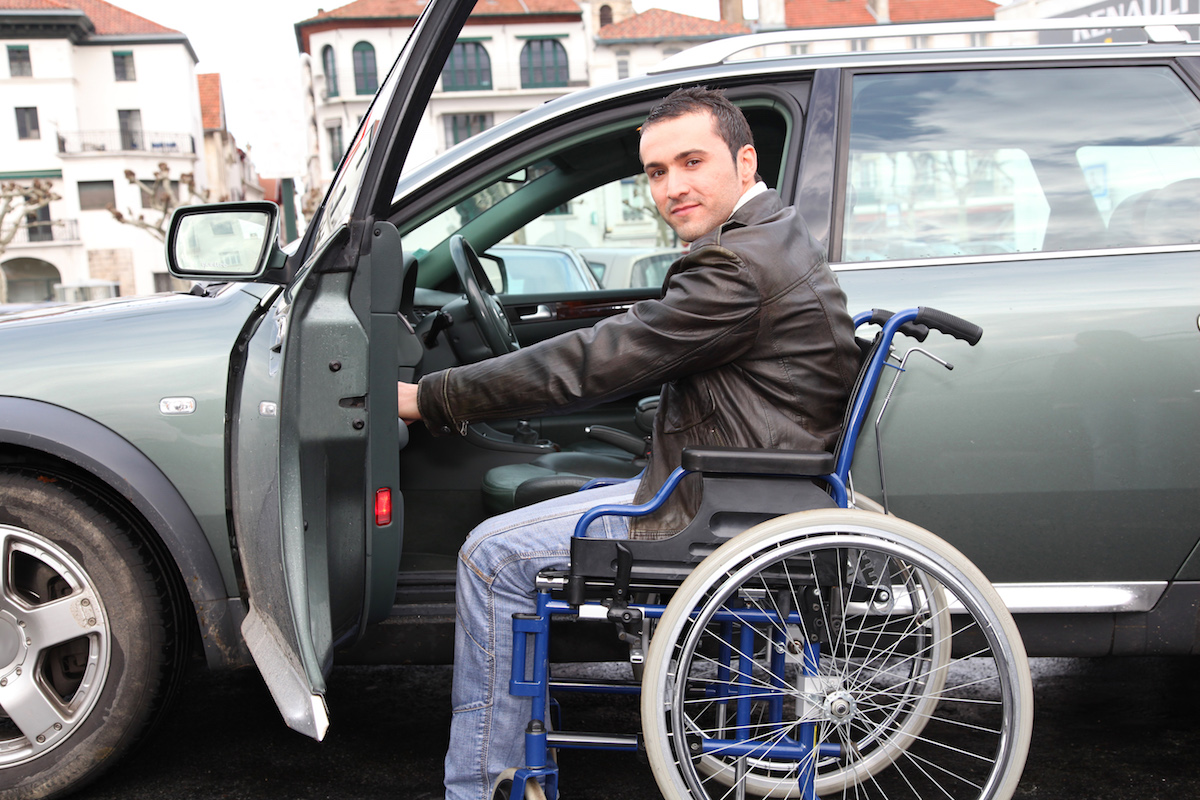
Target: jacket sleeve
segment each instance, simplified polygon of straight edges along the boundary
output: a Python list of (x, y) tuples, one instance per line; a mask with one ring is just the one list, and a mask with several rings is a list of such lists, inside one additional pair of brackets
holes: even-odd
[(624, 314), (604, 320), (589, 329), (570, 332), (502, 356), (428, 375), (420, 380), (417, 405), (427, 426), (436, 434), (455, 432), (466, 422), (570, 412), (728, 363), (749, 349), (756, 339), (762, 298), (752, 271), (732, 251), (713, 245), (697, 249), (672, 265), (661, 300), (640, 301)]

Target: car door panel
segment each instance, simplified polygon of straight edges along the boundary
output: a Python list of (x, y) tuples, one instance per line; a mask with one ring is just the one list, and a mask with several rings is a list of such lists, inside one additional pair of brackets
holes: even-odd
[(324, 679), (318, 647), (329, 638), (318, 633), (331, 627), (326, 618), (314, 627), (311, 614), (328, 614), (327, 588), (320, 599), (321, 582), (309, 587), (307, 558), (287, 558), (288, 551), (304, 553), (303, 526), (285, 525), (280, 480), (282, 462), (279, 411), (282, 398), (282, 372), (283, 350), (293, 305), (281, 297), (247, 344), (231, 440), (232, 503), (235, 530), (259, 533), (239, 536), (239, 554), (250, 603), (242, 629), (247, 645), (288, 725), (312, 738), (322, 739), (328, 726), (328, 714), (323, 701)]
[[(810, 109), (810, 119), (834, 117), (840, 148), (834, 177), (815, 164), (802, 182), (833, 207), (832, 252), (852, 311), (928, 304), (982, 325), (984, 338), (975, 349), (939, 337), (928, 346), (958, 367), (952, 373), (920, 358), (901, 382), (881, 430), (890, 508), (954, 543), (995, 582), (1166, 581), (1178, 575), (1200, 539), (1200, 455), (1192, 445), (1200, 431), (1200, 343), (1194, 193), (1176, 190), (1196, 182), (1200, 147), (1200, 102), (1174, 70), (1160, 62), (1120, 62), (1085, 68), (1072, 64), (1031, 69), (892, 70), (845, 76), (836, 116)], [(859, 447), (856, 488), (876, 497), (880, 491), (873, 434)], [(1016, 85), (1023, 97), (1006, 126), (981, 125)], [(1129, 224), (1129, 209), (1141, 196), (1161, 199), (1155, 213)], [(1175, 219), (1186, 221), (1181, 232), (1169, 229)]]
[[(398, 318), (402, 258), (397, 233), (389, 224), (374, 224), (375, 212), (386, 209), (417, 124), (448, 53), (474, 4), (473, 0), (432, 0), (422, 13), (341, 164), (326, 200), (293, 260), (296, 278), (276, 302), (273, 331), (268, 325), (256, 332), (248, 347), (233, 444), (234, 521), (246, 575), (250, 607), (243, 632), (288, 725), (317, 739), (324, 735), (328, 720), (323, 697), (335, 647), (358, 637), (369, 619), (384, 615), (394, 592), (401, 531), (397, 448), (402, 444), (396, 408), (397, 353), (404, 351), (399, 338), (412, 335)], [(385, 520), (375, 499), (384, 491), (393, 511)]]
[[(842, 267), (838, 274), (853, 309), (934, 305), (983, 326), (984, 340), (974, 349), (940, 336), (927, 345), (957, 367), (952, 373), (920, 358), (901, 382), (882, 428), (888, 492), (895, 513), (929, 528), (961, 548), (993, 581), (1162, 580), (1173, 578), (1195, 545), (1200, 514), (1200, 460), (1193, 445), (1200, 433), (1200, 351), (1196, 321), (1196, 269), (1199, 253), (1040, 259), (999, 264), (928, 265), (889, 269)], [(873, 433), (862, 441), (854, 477), (860, 491), (879, 497)]]

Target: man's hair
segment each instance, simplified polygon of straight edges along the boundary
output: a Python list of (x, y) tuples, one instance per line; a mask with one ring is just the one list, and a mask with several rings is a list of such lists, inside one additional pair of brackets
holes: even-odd
[(751, 130), (741, 110), (729, 101), (722, 90), (713, 90), (706, 87), (694, 86), (677, 89), (652, 109), (641, 127), (641, 131), (662, 120), (671, 119), (694, 113), (710, 113), (715, 121), (717, 133), (726, 143), (735, 161), (742, 146), (754, 144)]

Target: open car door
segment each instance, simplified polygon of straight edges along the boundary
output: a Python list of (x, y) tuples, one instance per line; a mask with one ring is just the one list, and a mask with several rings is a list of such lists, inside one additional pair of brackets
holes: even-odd
[(400, 171), (423, 112), (449, 53), (475, 0), (430, 0), (360, 127), (323, 204), (295, 254), (278, 270), (266, 269), (261, 280), (283, 286), (264, 296), (261, 320), (244, 339), (231, 416), (230, 500), (249, 608), (241, 631), (288, 725), (319, 740), (329, 726), (324, 684), (337, 644), (356, 639), (369, 621), (385, 616), (392, 605), (403, 529), (398, 454), (408, 434), (397, 418), (395, 382), (406, 335), (399, 317), (402, 277), (399, 235), (385, 218)]

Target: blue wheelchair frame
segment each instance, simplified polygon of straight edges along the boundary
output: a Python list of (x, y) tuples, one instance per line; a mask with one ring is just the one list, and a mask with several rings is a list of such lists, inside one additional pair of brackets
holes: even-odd
[[(536, 613), (513, 615), (513, 653), (510, 693), (532, 699), (531, 719), (525, 734), (526, 765), (517, 769), (512, 780), (511, 798), (524, 798), (528, 780), (542, 782), (547, 800), (557, 800), (558, 768), (550, 757), (550, 749), (638, 750), (638, 735), (587, 734), (552, 732), (547, 729), (546, 718), (550, 689), (580, 689), (553, 684), (549, 672), (550, 620), (554, 616), (614, 621), (614, 607), (596, 602), (573, 602), (553, 597), (567, 588), (567, 581), (560, 576), (543, 574), (536, 583)], [(834, 455), (818, 454), (815, 463), (832, 464), (832, 469), (822, 474), (782, 473), (787, 477), (824, 482), (835, 506), (850, 508), (850, 470), (857, 442), (872, 404), (877, 387), (886, 367), (902, 371), (902, 366), (889, 362), (892, 340), (900, 331), (922, 342), (931, 327), (975, 345), (983, 331), (971, 323), (935, 309), (913, 308), (894, 313), (874, 309), (854, 316), (855, 329), (869, 323), (882, 327), (868, 351), (848, 406), (841, 437)], [(756, 741), (708, 739), (703, 742), (704, 751), (726, 755), (804, 760), (814, 749), (816, 722), (801, 723), (798, 738), (784, 737), (768, 746)], [(732, 648), (725, 647), (719, 656), (721, 684), (716, 696), (735, 696), (735, 730), (748, 727), (752, 694), (761, 701), (761, 691), (749, 692), (749, 670), (735, 666)], [(677, 467), (650, 501), (640, 505), (599, 505), (584, 513), (573, 530), (575, 539), (585, 539), (588, 526), (601, 517), (610, 515), (634, 517), (647, 515), (659, 509), (691, 469)], [(625, 621), (660, 618), (667, 606), (658, 604), (623, 605), (629, 599), (618, 591), (617, 612)], [(821, 654), (818, 642), (806, 642), (801, 660), (804, 676), (815, 677)], [(799, 776), (800, 794), (806, 800), (816, 800), (813, 769)], [(731, 631), (735, 621), (748, 621), (754, 613), (742, 609), (737, 614), (719, 613), (713, 618)], [(641, 691), (639, 686), (595, 686), (586, 691), (635, 694)], [(770, 722), (783, 721), (783, 692), (771, 701)], [(816, 748), (820, 757), (842, 757), (842, 746), (823, 743)], [(780, 646), (771, 659), (776, 682), (783, 673), (785, 656)], [(776, 462), (770, 462), (752, 473), (780, 475)], [(745, 641), (737, 658), (744, 658), (752, 648)], [(784, 623), (796, 622), (800, 615), (794, 611)], [(753, 636), (752, 628), (742, 627), (742, 636)], [(734, 451), (743, 455), (769, 451)], [(738, 676), (732, 683), (724, 683), (732, 674)], [(758, 612), (767, 622), (768, 612)]]

